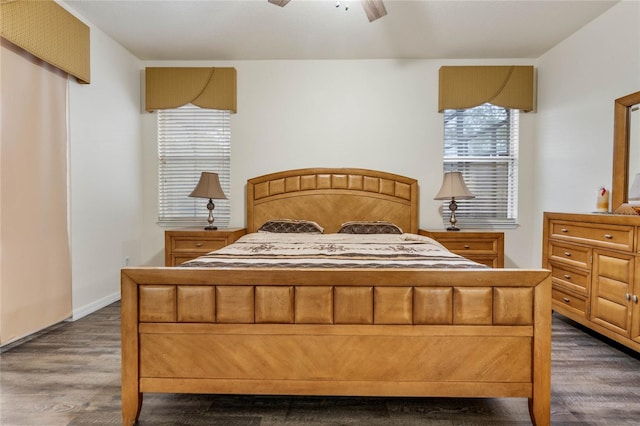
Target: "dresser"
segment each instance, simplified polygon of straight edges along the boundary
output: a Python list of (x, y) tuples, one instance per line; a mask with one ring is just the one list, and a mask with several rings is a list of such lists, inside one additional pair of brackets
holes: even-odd
[(552, 304), (553, 310), (607, 337), (640, 352), (640, 220), (639, 216), (600, 214), (576, 214), (544, 212), (542, 266), (552, 271)]
[(490, 231), (484, 232), (462, 231), (435, 231), (419, 230), (419, 234), (427, 236), (432, 238), (439, 242), (452, 252), (459, 254), (469, 259), (486, 265), (495, 268), (504, 268), (504, 233)]
[(165, 230), (165, 266), (175, 266), (184, 262), (190, 260), (207, 253), (221, 248), (235, 241), (242, 236), (246, 234), (246, 228), (220, 228), (217, 230), (205, 230), (200, 227)]

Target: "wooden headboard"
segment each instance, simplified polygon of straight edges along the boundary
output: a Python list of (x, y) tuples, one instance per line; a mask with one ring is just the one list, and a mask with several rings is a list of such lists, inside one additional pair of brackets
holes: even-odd
[(247, 183), (247, 227), (249, 232), (254, 232), (269, 219), (302, 219), (315, 221), (325, 229), (325, 233), (337, 232), (343, 222), (355, 220), (385, 220), (400, 226), (404, 232), (418, 233), (418, 180), (385, 172), (353, 168), (308, 168), (279, 172), (250, 179)]

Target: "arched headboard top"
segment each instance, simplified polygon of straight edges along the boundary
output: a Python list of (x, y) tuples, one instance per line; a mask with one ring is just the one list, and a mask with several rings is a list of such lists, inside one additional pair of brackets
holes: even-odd
[(380, 171), (354, 168), (307, 168), (278, 172), (250, 179), (247, 183), (247, 227), (249, 232), (254, 232), (269, 219), (298, 219), (313, 220), (325, 228), (325, 232), (336, 232), (344, 222), (356, 220), (378, 221), (382, 220), (392, 222), (399, 226), (406, 232), (418, 233), (418, 185), (416, 179)]

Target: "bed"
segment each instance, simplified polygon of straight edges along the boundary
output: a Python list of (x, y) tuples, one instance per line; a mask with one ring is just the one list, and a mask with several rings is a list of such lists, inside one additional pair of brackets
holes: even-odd
[[(144, 393), (183, 393), (366, 396), (473, 397), (527, 397), (532, 424), (550, 425), (551, 284), (549, 270), (493, 269), (460, 261), (460, 268), (440, 265), (397, 267), (351, 264), (347, 267), (311, 264), (224, 264), (197, 259), (190, 265), (156, 268), (148, 267), (126, 268), (121, 271), (122, 369), (122, 424), (135, 424), (139, 415)], [(415, 179), (373, 170), (316, 168), (286, 171), (250, 179), (247, 184), (247, 238), (273, 219), (316, 222), (327, 235), (337, 233), (345, 222), (388, 222), (401, 229), (406, 241), (418, 233), (418, 185)]]

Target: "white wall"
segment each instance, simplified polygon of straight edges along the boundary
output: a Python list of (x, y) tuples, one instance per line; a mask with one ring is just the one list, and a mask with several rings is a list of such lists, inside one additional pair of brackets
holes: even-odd
[(542, 217), (544, 211), (575, 212), (591, 212), (595, 210), (597, 189), (601, 184), (611, 188), (612, 176), (613, 133), (613, 99), (640, 90), (640, 2), (633, 0), (619, 3), (538, 59), (538, 108), (535, 144), (535, 196), (534, 233), (536, 246), (533, 264), (540, 266), (541, 260)]
[[(195, 62), (148, 62), (144, 66), (234, 66), (238, 73), (238, 113), (232, 116), (231, 209), (231, 226), (245, 226), (245, 186), (247, 179), (267, 173), (302, 167), (356, 167), (382, 170), (416, 178), (420, 185), (420, 227), (427, 229), (444, 229), (438, 209), (441, 204), (433, 199), (442, 182), (442, 143), (443, 117), (437, 112), (438, 92), (438, 71), (441, 65), (472, 64), (536, 64), (531, 60), (507, 60), (430, 61), (364, 60)], [(157, 215), (156, 123), (154, 114), (143, 115), (143, 137), (145, 165), (145, 228), (143, 240), (143, 263), (151, 265), (163, 265), (163, 230), (155, 224)], [(522, 227), (506, 231), (507, 266), (521, 266), (531, 255), (530, 248), (515, 243), (531, 228), (530, 220), (531, 202), (526, 190), (521, 193)], [(522, 154), (532, 153), (532, 141), (534, 114), (523, 114), (521, 122)], [(523, 160), (520, 178), (523, 186), (532, 187), (531, 164)]]
[(128, 258), (131, 266), (141, 264), (140, 241), (142, 211), (140, 93), (140, 75), (142, 67), (140, 61), (95, 27), (91, 27), (91, 84), (83, 85), (72, 83), (69, 90), (70, 152), (70, 232), (71, 236), (73, 303), (74, 318), (80, 317), (120, 298), (120, 269)]

